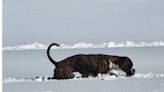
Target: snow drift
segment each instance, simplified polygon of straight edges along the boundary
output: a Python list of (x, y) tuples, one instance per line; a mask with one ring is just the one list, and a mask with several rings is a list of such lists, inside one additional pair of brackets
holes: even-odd
[[(72, 45), (62, 44), (60, 44), (60, 47), (53, 47), (53, 49), (68, 49), (83, 48), (108, 48), (123, 47), (155, 47), (164, 46), (164, 42), (162, 41), (157, 41), (148, 43), (146, 42), (140, 42), (136, 43), (131, 41), (127, 41), (119, 43), (113, 42), (105, 42), (101, 44), (95, 44), (82, 42), (76, 43)], [(48, 45), (47, 45), (40, 43), (36, 42), (34, 43), (23, 45), (14, 46), (8, 47), (3, 47), (3, 50), (21, 50), (36, 49), (47, 49)]]

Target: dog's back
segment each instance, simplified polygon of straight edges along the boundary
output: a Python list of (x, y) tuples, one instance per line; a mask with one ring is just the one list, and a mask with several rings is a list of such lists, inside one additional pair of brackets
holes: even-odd
[(126, 72), (126, 74), (130, 76), (134, 74), (135, 72), (136, 71), (132, 68), (133, 64), (131, 60), (127, 57), (123, 57), (110, 55), (96, 54), (87, 54), (89, 55), (84, 54), (80, 54), (69, 57), (59, 62), (57, 62), (51, 58), (49, 53), (51, 46), (55, 45), (58, 46), (60, 45), (54, 43), (49, 46), (47, 52), (48, 57), (50, 60), (56, 67), (54, 70), (54, 77), (52, 78), (59, 79), (67, 79), (72, 78), (73, 75), (72, 72), (77, 72), (81, 73), (83, 77), (88, 77), (89, 75), (96, 76), (100, 73), (103, 74), (103, 73), (105, 74), (112, 69), (112, 66), (110, 65), (113, 65), (113, 67), (120, 69)]

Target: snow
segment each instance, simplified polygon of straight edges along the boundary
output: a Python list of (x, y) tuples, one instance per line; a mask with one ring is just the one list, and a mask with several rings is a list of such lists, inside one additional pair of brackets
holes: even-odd
[[(145, 74), (135, 74), (135, 75), (131, 77), (127, 77), (122, 75), (114, 76), (116, 75), (102, 74), (98, 74), (98, 76), (96, 77), (89, 76), (88, 78), (82, 78), (80, 75), (80, 78), (78, 73), (78, 75), (74, 75), (76, 76), (72, 79), (65, 79), (68, 80), (73, 80), (71, 81), (76, 80), (82, 80), (80, 81), (87, 80), (102, 80), (106, 81), (109, 80), (113, 80), (128, 79), (143, 79), (158, 78), (164, 78), (164, 74), (158, 74), (149, 73)], [(18, 79), (14, 78), (8, 77), (7, 78), (3, 78), (3, 83), (10, 83), (25, 82), (42, 82), (55, 81), (59, 81), (57, 80), (51, 80), (46, 77), (43, 77), (29, 78)]]
[(163, 71), (164, 63), (164, 59), (162, 56), (164, 53), (163, 51), (164, 47), (151, 47), (139, 48), (141, 47), (135, 48), (136, 47), (132, 48), (104, 48), (82, 49), (55, 49), (51, 51), (51, 55), (55, 60), (59, 61), (69, 56), (81, 53), (87, 54), (96, 53), (110, 54), (119, 55), (123, 56), (121, 55), (129, 56), (132, 60), (134, 64), (134, 68), (136, 69), (136, 73), (134, 76), (130, 77), (126, 77), (124, 72), (112, 70), (111, 72), (117, 75), (102, 74), (100, 74), (96, 77), (89, 76), (88, 78), (82, 78), (80, 73), (76, 72), (75, 71), (75, 76), (73, 79), (63, 80), (48, 80), (48, 77), (52, 77), (53, 73), (53, 69), (55, 68), (49, 61), (47, 58), (46, 54), (46, 50), (43, 49), (39, 50), (14, 50), (10, 51), (6, 50), (3, 51), (3, 92), (73, 92), (77, 91), (82, 92), (105, 92), (109, 91), (116, 92), (132, 92), (130, 91), (137, 92), (163, 92), (164, 90), (164, 69)]
[(163, 83), (164, 85), (164, 80), (163, 76), (162, 78), (158, 77), (160, 78), (148, 78), (144, 79), (128, 78), (115, 78), (111, 80), (88, 79), (78, 80), (59, 80), (41, 81), (27, 81), (17, 82), (3, 83), (4, 91), (5, 92), (30, 92), (28, 91), (33, 92), (76, 92), (74, 91), (83, 92), (105, 92), (109, 91), (116, 92), (132, 92), (130, 91), (137, 92), (163, 92), (164, 88)]
[[(9, 20), (6, 25), (10, 25), (4, 28), (7, 29), (4, 35), (8, 32), (9, 37), (5, 36), (4, 38), (8, 46), (2, 48), (3, 52), (3, 68), (2, 66), (3, 74), (2, 84), (3, 86), (3, 92), (164, 92), (164, 40), (160, 36), (164, 29), (163, 23), (164, 19), (164, 0), (60, 0), (53, 3), (50, 1), (43, 2), (38, 0), (34, 2), (26, 0), (22, 2), (21, 0), (17, 0), (13, 2), (9, 1), (5, 2), (6, 10), (11, 12), (6, 12), (6, 19)], [(89, 76), (88, 78), (81, 78), (80, 73), (75, 73), (76, 75), (73, 79), (63, 80), (48, 80), (48, 77), (52, 77), (54, 66), (49, 61), (46, 54), (46, 50), (49, 44), (43, 43), (56, 42), (61, 42), (59, 47), (53, 47), (51, 51), (52, 57), (57, 61), (63, 60), (65, 58), (77, 54), (107, 54), (112, 55), (127, 56), (131, 58), (134, 64), (134, 68), (136, 69), (136, 74), (131, 77), (125, 77), (124, 74), (117, 71), (112, 71), (117, 75), (100, 74), (96, 77)], [(51, 31), (48, 36), (46, 29)], [(15, 20), (22, 20), (18, 23), (15, 23)], [(32, 42), (32, 43), (23, 44), (26, 42)], [(17, 44), (10, 46), (10, 43)], [(15, 17), (15, 13), (19, 15)], [(16, 36), (12, 36), (14, 32)], [(19, 42), (24, 43), (19, 45)], [(139, 42), (133, 42), (135, 41), (141, 41)], [(151, 42), (145, 42), (147, 41), (153, 41)], [(121, 42), (114, 42), (119, 41)]]
[[(105, 42), (101, 44), (95, 44), (82, 42), (76, 43), (72, 45), (63, 44), (59, 44), (62, 46), (59, 47), (55, 47), (54, 45), (53, 49), (70, 49), (85, 48), (107, 48), (122, 47), (153, 47), (164, 46), (164, 42), (162, 41), (157, 41), (148, 43), (146, 42), (140, 42), (136, 43), (131, 41), (127, 41), (119, 43), (113, 42)], [(14, 46), (8, 47), (3, 47), (3, 50), (22, 50), (37, 49), (47, 49), (48, 45), (47, 45), (40, 43), (36, 42), (34, 43), (23, 45)]]

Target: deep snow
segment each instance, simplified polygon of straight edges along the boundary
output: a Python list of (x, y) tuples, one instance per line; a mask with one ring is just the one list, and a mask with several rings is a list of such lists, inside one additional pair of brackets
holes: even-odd
[[(119, 76), (117, 77), (113, 75), (112, 76), (106, 75), (99, 75), (98, 77), (94, 78), (93, 77), (85, 78), (84, 79), (80, 77), (79, 78), (75, 78), (70, 80), (47, 80), (48, 77), (52, 77), (53, 73), (53, 69), (55, 68), (49, 61), (46, 55), (46, 50), (10, 50), (4, 50), (3, 53), (3, 92), (69, 92), (74, 91), (85, 92), (105, 92), (109, 91), (116, 92), (132, 92), (130, 91), (137, 92), (163, 92), (164, 90), (164, 69), (163, 71), (164, 63), (164, 56), (163, 58), (164, 52), (163, 53), (164, 47), (141, 47), (137, 48), (133, 47), (130, 47), (126, 48), (98, 48), (74, 49), (55, 49), (51, 50), (51, 54), (52, 56), (55, 60), (59, 61), (69, 56), (81, 53), (86, 54), (96, 54), (100, 53), (113, 55), (128, 56), (131, 58), (134, 64), (134, 68), (136, 69), (136, 73), (134, 76), (130, 77), (125, 77), (123, 72), (117, 71), (113, 71), (119, 74)], [(81, 75), (77, 73), (76, 73), (77, 77)]]

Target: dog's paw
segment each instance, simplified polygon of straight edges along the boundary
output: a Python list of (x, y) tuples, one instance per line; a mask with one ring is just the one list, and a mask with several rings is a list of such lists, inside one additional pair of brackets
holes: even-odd
[(109, 73), (109, 75), (115, 75), (117, 78), (119, 74), (117, 71), (113, 70), (112, 69)]

